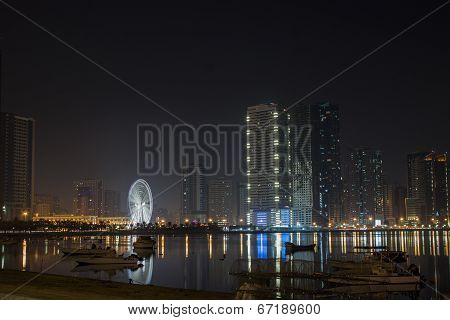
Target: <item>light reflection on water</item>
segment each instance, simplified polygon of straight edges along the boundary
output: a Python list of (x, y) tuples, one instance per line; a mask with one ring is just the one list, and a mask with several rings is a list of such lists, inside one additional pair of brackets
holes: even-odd
[[(136, 270), (96, 270), (75, 268), (77, 264), (71, 256), (51, 269), (50, 273), (126, 282), (131, 279), (136, 283), (215, 291), (233, 291), (238, 285), (237, 279), (228, 274), (237, 259), (247, 259), (248, 268), (251, 269), (251, 259), (280, 259), (275, 268), (279, 272), (281, 261), (287, 259), (284, 243), (288, 241), (300, 244), (317, 243), (315, 252), (301, 252), (295, 254), (295, 258), (320, 263), (321, 267), (331, 258), (353, 252), (353, 247), (366, 245), (387, 246), (394, 250), (408, 251), (409, 257), (408, 264), (414, 263), (432, 284), (437, 286), (440, 292), (446, 293), (450, 292), (449, 239), (449, 231), (401, 231), (377, 231), (290, 233), (228, 234), (218, 234), (160, 235), (156, 236), (158, 248), (155, 253), (140, 251), (139, 255), (144, 256), (143, 267)], [(62, 240), (55, 240), (39, 238), (25, 238), (17, 245), (0, 245), (0, 268), (5, 269), (25, 270), (38, 272), (48, 267), (60, 259), (60, 247), (82, 247), (94, 242), (103, 247), (110, 246), (120, 254), (128, 254), (132, 252), (132, 243), (136, 240), (136, 236), (103, 236), (101, 237), (67, 237)], [(438, 294), (426, 287), (421, 293), (423, 298), (439, 298)]]

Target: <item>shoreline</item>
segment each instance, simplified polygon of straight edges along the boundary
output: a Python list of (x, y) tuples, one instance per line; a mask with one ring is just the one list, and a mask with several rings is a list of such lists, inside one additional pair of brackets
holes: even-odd
[(36, 278), (5, 299), (14, 299), (77, 300), (179, 300), (183, 299), (188, 300), (214, 300), (218, 299), (223, 300), (232, 300), (235, 294), (229, 293), (215, 292), (163, 287), (151, 285), (128, 284), (119, 282), (108, 281), (49, 274), (41, 274), (33, 272), (12, 270), (0, 270), (0, 299), (2, 299), (11, 292), (35, 277)]
[(328, 229), (306, 230), (244, 230), (234, 231), (200, 230), (150, 230), (132, 230), (110, 231), (93, 230), (77, 231), (46, 231), (12, 231), (0, 230), (0, 236), (19, 236), (37, 237), (48, 236), (58, 236), (62, 237), (67, 236), (120, 236), (143, 235), (171, 235), (200, 234), (198, 235), (207, 234), (258, 234), (263, 233), (267, 234), (278, 233), (328, 233), (377, 232), (392, 232), (401, 231), (405, 232), (424, 231), (449, 231), (449, 228), (394, 228), (392, 229)]

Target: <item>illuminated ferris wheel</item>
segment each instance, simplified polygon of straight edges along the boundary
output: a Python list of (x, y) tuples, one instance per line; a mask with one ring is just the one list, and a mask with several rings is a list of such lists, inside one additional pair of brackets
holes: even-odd
[(146, 181), (142, 179), (137, 179), (131, 186), (128, 195), (128, 199), (129, 215), (132, 223), (135, 224), (150, 223), (152, 214), (153, 206), (153, 200), (151, 191), (150, 187)]

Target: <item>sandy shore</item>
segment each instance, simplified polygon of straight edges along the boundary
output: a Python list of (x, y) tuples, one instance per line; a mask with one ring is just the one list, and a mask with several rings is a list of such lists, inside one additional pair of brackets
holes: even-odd
[[(6, 298), (9, 299), (51, 299), (74, 300), (86, 299), (99, 300), (128, 299), (144, 299), (148, 300), (169, 299), (173, 300), (182, 299), (233, 299), (233, 294), (192, 290), (168, 288), (155, 286), (131, 285), (123, 283), (114, 282), (47, 274), (43, 274), (38, 277)], [(0, 273), (0, 299), (4, 297), (37, 275), (37, 273), (8, 270), (2, 270)]]

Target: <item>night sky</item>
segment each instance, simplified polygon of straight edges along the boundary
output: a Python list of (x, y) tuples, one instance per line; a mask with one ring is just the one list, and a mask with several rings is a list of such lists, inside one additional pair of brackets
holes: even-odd
[[(72, 1), (7, 1), (11, 5), (187, 122), (197, 125), (204, 123), (244, 123), (247, 106), (268, 102), (291, 104), (446, 1), (345, 1), (338, 4), (306, 2), (302, 5), (259, 2), (245, 5), (222, 1), (223, 5), (186, 2), (183, 7), (175, 3), (150, 2)], [(123, 203), (129, 186), (136, 177), (136, 124), (141, 123), (178, 123), (173, 118), (0, 3), (0, 46), (3, 58), (2, 110), (33, 117), (36, 121), (36, 192), (60, 195), (64, 207), (71, 209), (72, 180), (81, 177), (101, 177), (109, 188), (121, 191)], [(361, 145), (382, 149), (387, 178), (391, 182), (406, 184), (406, 153), (422, 150), (450, 151), (448, 110), (450, 106), (450, 45), (449, 36), (450, 4), (309, 98), (305, 103), (328, 101), (339, 104), (341, 109), (342, 148)], [(174, 189), (156, 201), (161, 206), (177, 211), (179, 188)], [(148, 178), (154, 193), (158, 193), (178, 178)]]

